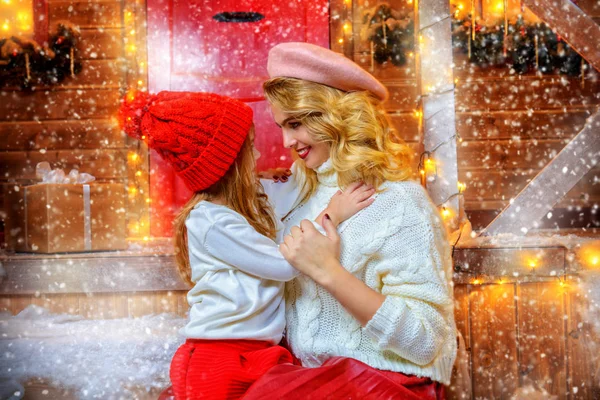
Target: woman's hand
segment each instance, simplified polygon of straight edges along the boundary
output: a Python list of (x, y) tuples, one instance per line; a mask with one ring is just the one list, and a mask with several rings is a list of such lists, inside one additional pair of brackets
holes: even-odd
[(340, 238), (331, 220), (326, 213), (323, 219), (323, 226), (328, 236), (321, 235), (310, 221), (302, 220), (300, 228), (296, 227), (292, 228), (291, 235), (286, 236), (279, 250), (290, 264), (320, 285), (339, 301), (342, 306), (364, 326), (372, 319), (385, 300), (385, 296), (369, 287), (363, 282), (344, 268), (339, 262), (340, 248)]
[(270, 179), (276, 182), (287, 182), (288, 178), (292, 173), (290, 169), (284, 168), (273, 168), (275, 169), (270, 169), (266, 171), (259, 172), (258, 174), (259, 178), (264, 179)]
[(373, 186), (365, 184), (359, 181), (351, 184), (343, 191), (338, 191), (331, 199), (326, 209), (316, 218), (316, 222), (323, 226), (323, 215), (328, 214), (336, 227), (343, 222), (361, 210), (372, 204), (374, 200), (371, 196), (376, 193)]
[(309, 220), (302, 220), (300, 227), (293, 227), (290, 234), (285, 237), (283, 242), (280, 246), (280, 250), (282, 254), (289, 263), (297, 269), (314, 280), (318, 283), (323, 284), (329, 280), (338, 270), (343, 268), (339, 262), (340, 250), (340, 239), (335, 227), (328, 215), (326, 214), (323, 219), (323, 227), (328, 236), (321, 235)]

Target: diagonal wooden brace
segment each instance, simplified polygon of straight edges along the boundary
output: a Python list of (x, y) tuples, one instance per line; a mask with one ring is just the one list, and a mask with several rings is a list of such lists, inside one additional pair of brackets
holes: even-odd
[(486, 235), (492, 235), (508, 233), (523, 235), (529, 230), (536, 227), (537, 222), (547, 214), (558, 201), (571, 190), (576, 183), (600, 161), (600, 110), (588, 118), (584, 127), (571, 141), (519, 194), (494, 220), (481, 234)]
[(600, 26), (590, 17), (578, 7), (569, 0), (523, 0), (523, 2), (533, 13), (544, 21), (553, 29), (563, 37), (565, 41), (589, 63), (597, 70), (600, 71)]

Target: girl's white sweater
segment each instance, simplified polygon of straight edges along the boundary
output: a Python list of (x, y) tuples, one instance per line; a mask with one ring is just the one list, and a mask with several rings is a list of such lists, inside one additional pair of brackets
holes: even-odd
[[(343, 356), (357, 359), (377, 369), (394, 371), (426, 377), (445, 384), (449, 384), (457, 346), (454, 316), (451, 251), (442, 221), (437, 210), (422, 187), (414, 182), (385, 182), (373, 204), (338, 226), (342, 245), (341, 264), (371, 288), (385, 295), (386, 299), (374, 316), (364, 327), (343, 308), (335, 298), (309, 278), (303, 275), (286, 284), (286, 301), (287, 339), (294, 353), (302, 362), (304, 366), (317, 367), (332, 356)], [(318, 169), (319, 186), (315, 194), (305, 203), (297, 207), (284, 221), (286, 233), (303, 219), (313, 220), (327, 205), (337, 190), (337, 177), (329, 161)], [(299, 192), (297, 188), (302, 179), (298, 168), (293, 168), (294, 176), (286, 183), (263, 183), (278, 216), (284, 216), (297, 201)]]

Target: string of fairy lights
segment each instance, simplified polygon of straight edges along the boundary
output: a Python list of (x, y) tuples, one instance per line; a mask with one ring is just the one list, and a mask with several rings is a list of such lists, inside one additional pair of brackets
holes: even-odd
[[(150, 241), (150, 224), (149, 209), (151, 202), (149, 187), (149, 174), (148, 149), (143, 136), (141, 140), (128, 140), (129, 149), (127, 154), (128, 172), (128, 184), (127, 189), (129, 205), (128, 210), (128, 228), (130, 237)], [(128, 101), (132, 100), (137, 91), (147, 91), (147, 60), (144, 47), (137, 44), (145, 42), (144, 31), (143, 27), (145, 16), (142, 11), (144, 4), (138, 1), (129, 1), (125, 3), (122, 16), (123, 30), (124, 55), (127, 73), (126, 86), (123, 91)]]

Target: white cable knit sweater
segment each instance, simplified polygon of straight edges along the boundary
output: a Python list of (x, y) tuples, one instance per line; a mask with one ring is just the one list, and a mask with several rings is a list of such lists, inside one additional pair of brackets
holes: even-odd
[[(301, 276), (286, 284), (286, 299), (287, 339), (295, 355), (308, 367), (317, 367), (332, 356), (343, 356), (357, 359), (375, 368), (427, 377), (449, 385), (457, 347), (453, 305), (452, 264), (450, 248), (440, 216), (423, 188), (415, 182), (386, 182), (373, 204), (338, 226), (342, 245), (341, 264), (370, 287), (386, 296), (386, 300), (365, 328), (342, 307), (334, 297), (308, 277)], [(296, 208), (284, 221), (286, 233), (303, 219), (314, 219), (326, 206), (337, 190), (337, 178), (329, 161), (318, 169), (319, 186), (317, 192), (304, 204)], [(294, 174), (288, 183), (264, 183), (265, 189), (275, 207), (276, 214), (283, 217), (298, 198), (298, 190), (294, 190), (300, 180), (299, 169), (293, 168)]]

